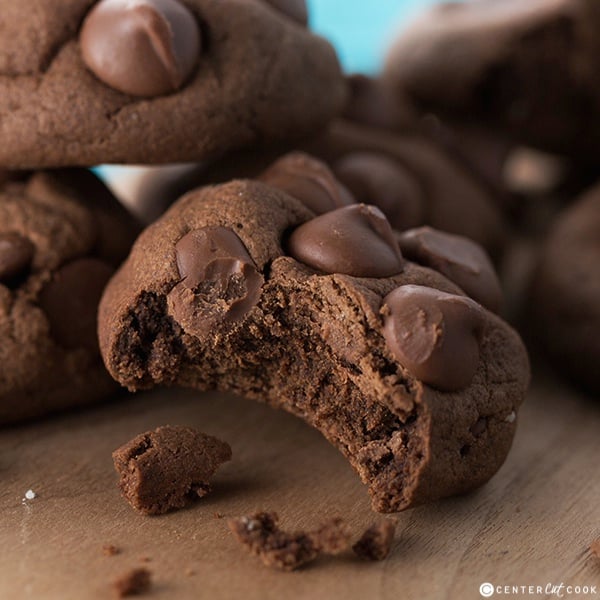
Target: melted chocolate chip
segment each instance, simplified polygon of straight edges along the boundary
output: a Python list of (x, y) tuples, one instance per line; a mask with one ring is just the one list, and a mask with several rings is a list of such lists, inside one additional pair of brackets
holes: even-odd
[(393, 228), (402, 230), (419, 225), (424, 221), (424, 198), (420, 185), (413, 175), (402, 165), (396, 161), (382, 154), (364, 152), (348, 154), (337, 162), (334, 168), (335, 175), (352, 193), (359, 202), (378, 206), (386, 216)]
[(212, 333), (217, 325), (229, 326), (243, 319), (259, 300), (264, 279), (258, 271), (254, 262), (240, 238), (232, 231), (223, 227), (206, 227), (198, 230), (193, 230), (180, 239), (175, 248), (179, 273), (182, 279), (171, 291), (168, 296), (168, 303), (171, 314), (187, 332), (200, 337)]
[(49, 321), (51, 334), (58, 344), (68, 349), (83, 347), (94, 353), (98, 353), (97, 328), (97, 309), (103, 291), (114, 271), (112, 267), (99, 260), (91, 258), (84, 258), (75, 260), (61, 268), (41, 291), (38, 302)]
[(479, 305), (470, 299), (422, 286), (406, 285), (396, 289), (385, 297), (382, 310), (384, 324), (383, 333), (390, 352), (407, 370), (424, 383), (443, 391), (456, 391), (467, 387), (471, 382), (479, 364), (479, 341), (483, 324), (483, 311)]
[(284, 156), (271, 165), (258, 179), (285, 192), (299, 200), (312, 211), (319, 215), (337, 208), (353, 204), (355, 200), (350, 193), (335, 177), (326, 164), (304, 153), (296, 152)]
[(6, 282), (20, 275), (28, 269), (34, 256), (35, 248), (29, 239), (15, 232), (9, 232), (0, 234), (0, 282)]
[(179, 89), (191, 75), (197, 63), (201, 49), (201, 36), (199, 27), (194, 16), (187, 7), (177, 0), (100, 0), (85, 19), (80, 36), (80, 42), (83, 59), (87, 66), (99, 79), (116, 90), (135, 96), (153, 97), (171, 93)]
[(427, 227), (423, 227), (398, 234), (397, 236), (403, 255), (410, 260), (433, 269), (439, 272), (458, 285), (466, 293), (475, 300), (494, 312), (498, 311), (502, 302), (502, 292), (499, 280), (491, 261), (484, 250), (476, 243), (463, 237), (446, 233)]
[(265, 0), (271, 5), (278, 10), (292, 19), (305, 26), (308, 26), (308, 12), (306, 0)]
[(387, 277), (400, 273), (403, 266), (402, 256), (390, 225), (385, 216), (377, 207), (360, 204), (356, 204), (323, 214), (303, 224), (293, 231), (288, 242), (288, 251), (290, 255), (303, 263), (326, 273), (338, 273), (361, 277)]

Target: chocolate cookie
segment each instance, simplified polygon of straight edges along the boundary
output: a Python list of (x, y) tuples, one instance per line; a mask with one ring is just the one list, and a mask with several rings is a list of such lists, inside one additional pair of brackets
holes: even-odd
[(143, 0), (133, 3), (122, 0), (57, 0), (16, 2), (1, 0), (2, 28), (0, 48), (0, 166), (7, 168), (125, 163), (158, 163), (201, 160), (241, 147), (306, 135), (319, 130), (344, 105), (345, 85), (333, 48), (324, 40), (310, 33), (304, 26), (305, 2), (254, 0)]
[(472, 489), (487, 481), (502, 464), (514, 435), (516, 414), (528, 383), (528, 359), (518, 335), (502, 320), (465, 295), (456, 284), (433, 269), (418, 265), (404, 258), (388, 221), (377, 207), (358, 204), (331, 209), (333, 202), (311, 203), (321, 215), (288, 194), (259, 182), (235, 181), (228, 184), (191, 191), (139, 237), (128, 260), (106, 288), (99, 310), (99, 331), (102, 354), (112, 376), (132, 390), (163, 384), (230, 391), (288, 410), (315, 427), (346, 456), (368, 486), (375, 510), (388, 512)]
[(593, 393), (600, 393), (600, 374), (597, 369), (600, 361), (600, 284), (600, 187), (596, 187), (558, 217), (542, 249), (541, 258), (533, 277), (529, 315), (535, 327), (536, 339), (553, 360), (557, 370), (570, 378), (576, 385)]
[(402, 99), (407, 94), (419, 106), (474, 120), (503, 131), (522, 143), (557, 152), (580, 156), (597, 153), (600, 146), (600, 87), (596, 75), (600, 66), (600, 49), (597, 32), (600, 22), (600, 7), (595, 0), (483, 0), (476, 2), (452, 2), (434, 7), (404, 32), (391, 49), (385, 71), (387, 80)]
[(103, 367), (99, 352), (96, 331), (96, 315), (98, 303), (105, 284), (128, 252), (137, 230), (130, 218), (99, 180), (89, 172), (81, 170), (38, 172), (21, 182), (11, 181), (0, 186), (0, 362), (3, 366), (0, 381), (0, 424), (37, 416), (59, 409), (98, 400), (116, 388)]

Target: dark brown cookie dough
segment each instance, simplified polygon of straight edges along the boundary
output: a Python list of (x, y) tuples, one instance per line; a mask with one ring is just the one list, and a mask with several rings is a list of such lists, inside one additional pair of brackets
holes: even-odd
[(597, 31), (600, 24), (600, 8), (595, 0), (483, 0), (476, 2), (453, 2), (434, 7), (404, 32), (393, 46), (387, 59), (386, 78), (401, 100), (406, 95), (421, 108), (438, 110), (454, 117), (471, 119), (502, 131), (522, 143), (561, 153), (579, 156), (597, 152), (600, 146), (600, 117), (596, 107), (600, 104), (600, 87), (596, 75), (600, 65)]
[(194, 500), (207, 494), (211, 490), (209, 481), (221, 464), (231, 459), (231, 449), (229, 445), (216, 438), (186, 427), (163, 426), (139, 435), (113, 452), (113, 458), (115, 469), (120, 477), (119, 486), (124, 497), (134, 509), (143, 514), (150, 515), (162, 514), (171, 510), (182, 508)]
[(535, 340), (553, 360), (557, 371), (569, 377), (576, 385), (593, 393), (600, 393), (600, 374), (598, 368), (600, 361), (600, 250), (600, 187), (595, 187), (577, 202), (558, 216), (541, 251), (541, 256), (533, 277), (529, 307), (530, 321), (534, 324)]
[[(100, 338), (104, 360), (115, 379), (132, 389), (149, 388), (161, 383), (233, 391), (289, 411), (311, 424), (346, 455), (369, 488), (376, 511), (392, 512), (429, 500), (473, 489), (488, 480), (503, 462), (515, 431), (515, 416), (528, 384), (528, 363), (524, 347), (515, 332), (500, 319), (466, 297), (454, 283), (438, 273), (396, 255), (395, 274), (383, 277), (343, 275), (336, 271), (335, 246), (347, 247), (359, 215), (352, 213), (349, 226), (345, 207), (318, 217), (299, 201), (279, 190), (250, 180), (192, 191), (140, 236), (127, 263), (111, 281), (100, 306)], [(429, 300), (420, 317), (418, 302), (407, 302), (416, 324), (409, 351), (411, 364), (422, 366), (425, 380), (443, 381), (450, 392), (426, 384), (397, 359), (384, 334), (384, 318), (400, 324), (409, 325), (403, 312), (386, 306), (387, 295), (405, 286), (447, 294), (448, 298)], [(286, 241), (293, 230), (323, 218), (333, 219), (333, 226), (322, 240), (331, 259), (317, 270), (285, 254)], [(450, 351), (445, 342), (446, 327), (450, 333), (450, 344), (467, 345), (470, 377), (459, 390), (440, 357)], [(363, 247), (357, 247), (366, 275), (369, 263), (378, 268), (380, 259), (366, 237)], [(207, 244), (187, 244), (199, 232), (216, 240), (215, 231), (228, 241), (215, 243), (212, 257)], [(386, 234), (364, 214), (361, 228), (371, 226), (373, 236)], [(471, 428), (483, 418), (486, 427), (474, 434)], [(183, 279), (180, 269), (185, 262), (187, 277)], [(319, 239), (309, 239), (306, 244), (319, 244)], [(257, 294), (256, 281), (264, 280)]]
[(97, 307), (103, 288), (128, 251), (138, 230), (132, 220), (99, 180), (91, 173), (82, 169), (51, 172), (38, 172), (21, 181), (11, 181), (0, 186), (0, 362), (2, 369), (0, 380), (0, 424), (37, 416), (70, 406), (97, 401), (115, 388), (102, 363), (99, 353), (96, 330)]
[[(132, 5), (121, 0), (25, 1), (0, 0), (3, 23), (0, 50), (0, 167), (13, 168), (99, 164), (103, 162), (148, 164), (202, 160), (241, 147), (300, 137), (317, 131), (342, 108), (346, 88), (333, 48), (323, 39), (311, 34), (297, 19), (302, 3), (268, 2), (260, 0), (148, 0)], [(191, 31), (200, 38), (195, 45), (190, 39)]]
[(259, 512), (254, 514), (229, 520), (227, 524), (237, 539), (251, 554), (259, 557), (265, 566), (287, 571), (295, 570), (305, 564), (314, 560), (321, 554), (338, 554), (349, 548), (351, 533), (350, 528), (339, 518), (331, 519), (312, 531), (305, 531), (287, 532), (280, 529), (277, 523), (279, 519), (277, 514), (272, 512)]

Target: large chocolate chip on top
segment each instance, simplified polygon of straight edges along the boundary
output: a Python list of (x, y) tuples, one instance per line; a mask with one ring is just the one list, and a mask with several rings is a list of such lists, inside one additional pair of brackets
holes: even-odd
[(81, 258), (67, 264), (54, 274), (51, 280), (41, 291), (38, 302), (49, 321), (51, 334), (58, 344), (67, 349), (85, 348), (94, 353), (99, 353), (97, 334), (97, 312), (100, 299), (104, 289), (114, 271), (112, 267), (102, 261), (92, 258)]
[(196, 18), (184, 4), (175, 0), (100, 0), (88, 15), (82, 27), (80, 42), (83, 60), (91, 71), (102, 81), (111, 87), (129, 95), (151, 97), (171, 93), (179, 89), (191, 75), (197, 63), (201, 49), (201, 34)]
[(416, 378), (433, 387), (445, 391), (456, 391), (467, 387), (471, 382), (479, 364), (479, 341), (484, 320), (482, 307), (470, 299), (423, 286), (405, 285), (396, 289), (385, 297), (382, 310), (384, 325), (383, 333), (390, 352)]
[(502, 290), (499, 280), (492, 263), (487, 254), (479, 244), (461, 236), (445, 233), (426, 226), (401, 233), (397, 236), (403, 255), (408, 259), (438, 271), (462, 288), (468, 295), (491, 311), (498, 312), (502, 302)]
[(177, 265), (181, 280), (168, 295), (168, 304), (170, 313), (187, 332), (202, 338), (215, 331), (219, 325), (225, 330), (243, 319), (259, 300), (264, 279), (242, 241), (232, 230), (217, 226), (208, 227), (191, 231), (178, 241), (175, 248), (177, 260)]
[(376, 278), (393, 276), (401, 272), (403, 267), (403, 259), (389, 222), (378, 207), (361, 204), (356, 204), (323, 214), (301, 225), (292, 232), (287, 244), (287, 249), (290, 255), (299, 261), (318, 270), (331, 274), (337, 273), (355, 276)]

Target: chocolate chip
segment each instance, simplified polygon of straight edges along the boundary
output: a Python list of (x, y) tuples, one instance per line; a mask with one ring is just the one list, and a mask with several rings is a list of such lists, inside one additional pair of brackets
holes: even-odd
[(278, 10), (292, 19), (305, 26), (308, 26), (308, 11), (306, 3), (306, 0), (265, 0), (271, 5)]
[(15, 232), (0, 233), (0, 282), (6, 282), (23, 273), (30, 265), (34, 255), (35, 248), (29, 239)]
[(378, 206), (386, 216), (393, 228), (402, 230), (416, 226), (424, 222), (424, 198), (420, 185), (414, 176), (400, 163), (382, 154), (362, 152), (347, 154), (334, 165), (335, 176), (352, 192), (357, 201)]
[(197, 230), (193, 230), (180, 239), (175, 248), (179, 273), (182, 279), (168, 294), (168, 304), (171, 314), (187, 332), (202, 337), (212, 332), (218, 324), (227, 327), (243, 319), (259, 300), (264, 279), (257, 269), (255, 264), (240, 238), (232, 231), (223, 227), (207, 227)]
[(41, 291), (38, 302), (49, 321), (51, 334), (58, 344), (68, 349), (83, 347), (95, 353), (99, 353), (97, 337), (97, 309), (103, 290), (114, 271), (112, 267), (99, 260), (91, 258), (84, 258), (75, 260), (61, 268)]
[(286, 155), (275, 162), (259, 177), (260, 180), (287, 193), (299, 200), (312, 211), (319, 215), (337, 208), (353, 204), (355, 200), (350, 193), (335, 177), (326, 164), (306, 154), (299, 152), (295, 152)]
[(484, 250), (476, 243), (466, 238), (446, 233), (427, 227), (418, 228), (397, 235), (402, 253), (408, 259), (438, 271), (455, 283), (466, 293), (475, 300), (494, 312), (498, 311), (502, 302), (502, 292), (499, 280), (490, 259)]
[(382, 310), (384, 325), (383, 333), (389, 350), (400, 363), (417, 378), (429, 385), (442, 391), (455, 391), (467, 387), (471, 382), (479, 364), (479, 340), (483, 323), (483, 312), (480, 306), (470, 299), (422, 286), (406, 285), (396, 289), (385, 297)]
[(102, 81), (118, 91), (135, 96), (153, 97), (171, 93), (180, 88), (191, 75), (197, 63), (201, 49), (201, 36), (198, 24), (194, 16), (187, 7), (177, 0), (101, 0), (94, 7), (84, 21), (80, 37), (80, 43), (83, 59), (90, 70)]
[(377, 207), (360, 204), (356, 204), (323, 214), (303, 224), (292, 232), (287, 245), (289, 254), (301, 262), (326, 273), (340, 273), (360, 277), (387, 277), (400, 273), (403, 266), (402, 256), (390, 225), (385, 216)]

